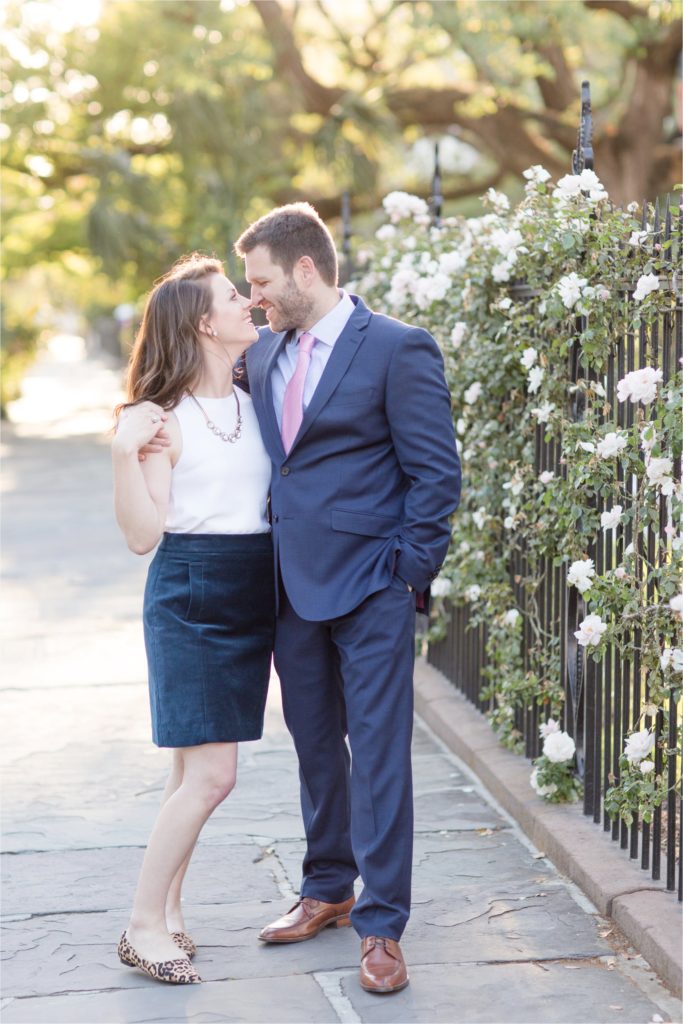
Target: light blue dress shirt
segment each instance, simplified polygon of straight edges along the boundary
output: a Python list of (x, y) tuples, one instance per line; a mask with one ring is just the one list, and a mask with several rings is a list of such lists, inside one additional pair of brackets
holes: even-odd
[[(346, 291), (340, 290), (340, 301), (309, 330), (317, 340), (311, 352), (311, 361), (305, 380), (303, 400), (303, 408), (306, 409), (320, 380), (335, 343), (355, 309), (354, 304)], [(295, 370), (298, 357), (298, 342), (303, 330), (298, 330), (293, 337), (284, 347), (272, 372), (273, 402), (278, 424), (281, 428), (283, 404), (285, 389)]]

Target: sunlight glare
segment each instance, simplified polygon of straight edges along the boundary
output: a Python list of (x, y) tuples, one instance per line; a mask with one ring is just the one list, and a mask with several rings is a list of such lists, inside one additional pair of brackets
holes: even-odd
[(22, 5), (22, 20), (32, 26), (41, 29), (50, 28), (60, 32), (67, 32), (76, 27), (85, 27), (94, 25), (100, 17), (102, 8), (102, 0), (44, 0), (40, 2), (30, 1)]

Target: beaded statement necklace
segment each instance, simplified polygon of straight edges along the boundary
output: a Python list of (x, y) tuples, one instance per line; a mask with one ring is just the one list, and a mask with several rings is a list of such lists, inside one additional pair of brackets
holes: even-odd
[(240, 439), (243, 422), (237, 388), (233, 392), (237, 407), (237, 417), (234, 429), (229, 433), (221, 430), (210, 418), (203, 407), (191, 391), (188, 393), (202, 413), (206, 422), (207, 428), (216, 436), (224, 442), (234, 444)]

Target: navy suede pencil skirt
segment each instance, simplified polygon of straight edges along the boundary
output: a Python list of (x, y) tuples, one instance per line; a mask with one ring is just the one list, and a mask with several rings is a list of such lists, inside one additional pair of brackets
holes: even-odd
[(162, 747), (181, 747), (213, 742), (233, 742), (259, 739), (262, 731), (274, 636), (274, 574), (272, 541), (269, 533), (240, 535), (165, 533), (150, 567), (145, 590), (143, 620), (148, 663), (153, 742)]

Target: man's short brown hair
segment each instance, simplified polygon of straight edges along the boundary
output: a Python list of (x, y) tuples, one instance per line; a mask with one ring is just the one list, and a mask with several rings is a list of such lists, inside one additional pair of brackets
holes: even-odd
[(235, 244), (235, 251), (241, 258), (260, 245), (266, 246), (273, 261), (291, 276), (295, 264), (303, 256), (309, 256), (313, 261), (324, 283), (332, 286), (337, 284), (338, 276), (337, 254), (332, 236), (315, 209), (309, 203), (299, 202), (278, 207), (250, 225), (242, 234)]

